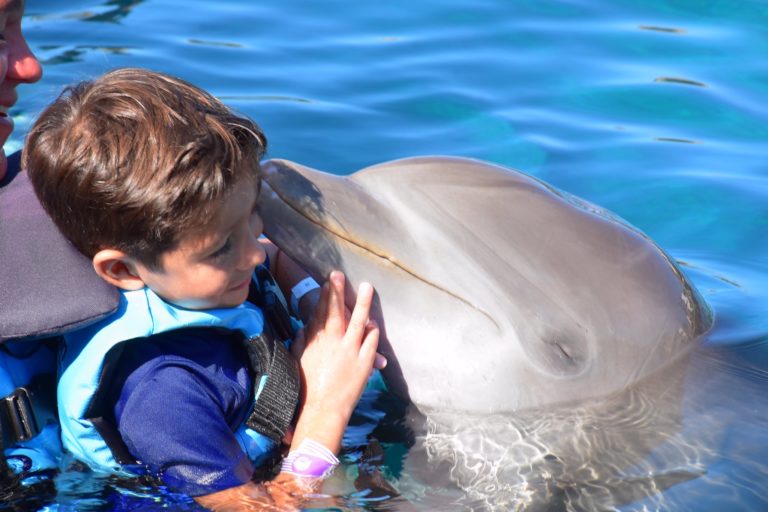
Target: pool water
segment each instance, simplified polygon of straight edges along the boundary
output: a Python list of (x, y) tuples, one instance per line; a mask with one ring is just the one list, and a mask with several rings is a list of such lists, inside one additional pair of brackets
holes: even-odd
[[(374, 2), (288, 0), (193, 2), (178, 0), (27, 0), (26, 32), (31, 46), (44, 64), (44, 80), (20, 88), (20, 101), (11, 112), (18, 126), (6, 149), (18, 148), (34, 116), (67, 84), (121, 66), (144, 66), (178, 75), (207, 89), (261, 124), (270, 139), (269, 154), (339, 174), (398, 157), (432, 154), (469, 156), (519, 169), (613, 211), (645, 232), (677, 260), (713, 309), (715, 326), (674, 385), (672, 405), (658, 389), (624, 397), (625, 403), (639, 403), (660, 422), (611, 429), (606, 417), (561, 409), (538, 417), (494, 417), (459, 431), (447, 431), (431, 420), (415, 419), (375, 381), (369, 387), (346, 434), (342, 468), (311, 507), (351, 510), (753, 510), (768, 509), (768, 307), (768, 107), (764, 99), (768, 86), (768, 4), (761, 0), (475, 0), (434, 0)], [(197, 509), (190, 500), (144, 484), (96, 476), (75, 465), (67, 465), (54, 484), (44, 482), (9, 505), (21, 510), (112, 510)], [(557, 436), (594, 455), (575, 469), (546, 452), (546, 443)], [(543, 464), (530, 465), (531, 453), (542, 455)]]

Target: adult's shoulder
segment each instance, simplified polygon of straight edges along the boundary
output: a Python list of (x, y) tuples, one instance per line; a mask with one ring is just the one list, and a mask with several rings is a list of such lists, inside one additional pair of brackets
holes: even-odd
[(119, 298), (117, 291), (96, 275), (89, 260), (81, 254), (61, 235), (38, 201), (25, 171), (19, 170), (19, 152), (9, 156), (8, 171), (0, 191), (0, 341), (19, 338), (36, 338), (58, 334), (93, 322), (116, 310)]

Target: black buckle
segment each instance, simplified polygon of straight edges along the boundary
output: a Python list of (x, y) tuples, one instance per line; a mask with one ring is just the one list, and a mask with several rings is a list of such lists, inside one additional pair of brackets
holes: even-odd
[(25, 441), (31, 439), (39, 433), (39, 429), (34, 414), (30, 392), (24, 387), (18, 387), (11, 394), (0, 400), (0, 420), (2, 423), (2, 429), (3, 439), (5, 446), (21, 441)]

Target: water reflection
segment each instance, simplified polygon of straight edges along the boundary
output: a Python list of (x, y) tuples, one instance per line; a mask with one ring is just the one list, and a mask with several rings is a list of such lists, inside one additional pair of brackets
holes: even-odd
[(662, 82), (678, 84), (695, 86), (700, 87), (708, 87), (705, 83), (683, 78), (675, 77), (658, 77), (653, 80), (656, 82)]
[[(140, 4), (145, 3), (146, 0), (110, 0), (102, 4), (106, 10), (97, 12), (91, 9), (77, 10), (73, 12), (63, 10), (58, 12), (53, 9), (48, 13), (40, 13), (36, 10), (42, 7), (31, 3), (27, 2), (27, 18), (37, 21), (72, 20), (91, 22), (118, 23), (128, 16), (134, 8)], [(68, 4), (61, 7), (69, 9), (76, 9), (77, 5)]]
[(60, 53), (55, 53), (51, 56), (43, 59), (41, 57), (41, 62), (44, 66), (62, 64), (72, 63), (84, 60), (84, 57), (95, 52), (101, 52), (114, 55), (123, 55), (128, 53), (134, 49), (130, 47), (110, 46), (81, 45), (74, 48), (62, 49), (64, 48), (53, 46), (41, 46), (40, 49), (46, 52), (55, 52), (61, 48)]
[(213, 47), (236, 48), (244, 48), (244, 45), (234, 42), (229, 42), (215, 41), (196, 39), (188, 39), (188, 44), (207, 46)]
[(680, 28), (666, 27), (647, 25), (640, 25), (638, 28), (642, 30), (646, 30), (653, 31), (668, 33), (679, 34), (684, 34), (688, 31)]
[(699, 142), (695, 140), (682, 138), (666, 137), (655, 137), (653, 140), (661, 142), (668, 142), (688, 144), (698, 144)]
[(97, 22), (118, 23), (129, 14), (137, 6), (145, 2), (145, 0), (109, 0), (103, 5), (109, 8), (105, 11), (97, 14), (90, 14), (82, 18), (82, 21), (93, 22)]

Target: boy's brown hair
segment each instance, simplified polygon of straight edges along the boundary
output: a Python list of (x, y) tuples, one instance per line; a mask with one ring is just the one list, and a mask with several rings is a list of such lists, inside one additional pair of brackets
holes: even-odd
[(90, 258), (103, 248), (119, 249), (150, 267), (158, 267), (160, 253), (175, 249), (182, 236), (206, 225), (216, 213), (233, 186), (245, 175), (256, 186), (258, 167), (267, 145), (265, 136), (253, 121), (237, 115), (213, 96), (185, 81), (165, 74), (137, 68), (113, 70), (96, 79), (69, 87), (41, 114), (26, 138), (23, 162), (40, 201), (63, 234), (83, 253)]

